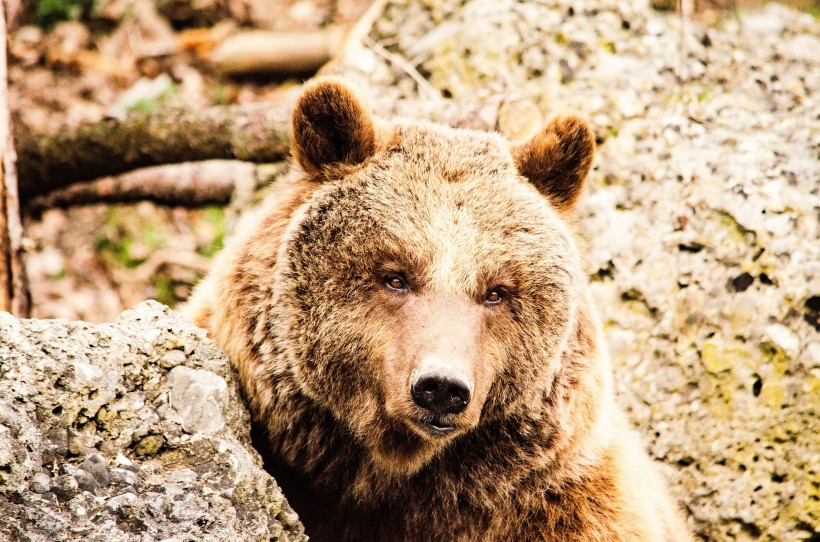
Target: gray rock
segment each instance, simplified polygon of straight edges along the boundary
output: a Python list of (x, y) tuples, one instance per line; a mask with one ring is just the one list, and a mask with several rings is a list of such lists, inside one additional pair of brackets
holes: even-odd
[(121, 486), (135, 486), (139, 484), (139, 477), (133, 472), (125, 469), (115, 468), (110, 470), (111, 483)]
[(40, 494), (49, 492), (51, 488), (50, 477), (46, 474), (41, 472), (33, 475), (30, 487), (31, 491), (35, 492)]
[(80, 491), (86, 491), (90, 493), (95, 494), (100, 487), (100, 485), (95, 477), (90, 473), (84, 470), (74, 468), (70, 474), (76, 481)]
[(200, 330), (186, 323), (181, 317), (155, 302), (147, 302), (123, 314), (114, 324), (96, 325), (58, 321), (17, 320), (0, 312), (0, 518), (0, 540), (54, 541), (80, 539), (92, 542), (130, 542), (172, 539), (212, 542), (227, 540), (306, 541), (302, 527), (273, 479), (261, 468), (261, 460), (250, 444), (248, 413), (242, 403), (230, 364)]
[(160, 364), (165, 368), (170, 369), (175, 367), (184, 363), (187, 357), (185, 352), (181, 350), (171, 350), (162, 355), (160, 360)]
[[(726, 17), (714, 26), (651, 10), (645, 0), (551, 0), (543, 3), (514, 0), (441, 0), (426, 2), (389, 0), (368, 37), (408, 64), (388, 61), (367, 47), (350, 47), (330, 70), (358, 82), (382, 114), (462, 121), (452, 110), (469, 111), (473, 105), (524, 96), (536, 103), (546, 119), (559, 114), (578, 114), (590, 120), (601, 142), (587, 188), (578, 208), (578, 231), (585, 241), (592, 291), (607, 333), (621, 402), (644, 435), (651, 452), (668, 466), (669, 478), (702, 538), (719, 542), (816, 540), (820, 534), (820, 415), (820, 219), (820, 163), (817, 152), (820, 141), (820, 22), (814, 17), (771, 3), (759, 12)], [(479, 127), (497, 128), (490, 115)], [(416, 84), (422, 73), (430, 85)]]
[(127, 518), (134, 515), (140, 509), (140, 498), (136, 495), (134, 493), (128, 492), (109, 499), (104, 506), (106, 510), (122, 518)]
[(111, 476), (108, 462), (99, 454), (94, 453), (87, 456), (86, 458), (80, 466), (81, 469), (91, 474), (100, 486), (104, 487), (110, 484), (111, 480)]
[(225, 380), (210, 371), (195, 370), (184, 366), (177, 366), (172, 369), (168, 376), (168, 386), (171, 390), (170, 397), (170, 407), (179, 414), (184, 432), (191, 434), (201, 432), (213, 432), (222, 429), (225, 423), (222, 415), (227, 401), (227, 386)]
[(80, 490), (78, 480), (74, 477), (70, 475), (61, 475), (53, 478), (51, 485), (51, 490), (57, 497), (61, 501), (66, 501), (70, 500), (76, 496)]

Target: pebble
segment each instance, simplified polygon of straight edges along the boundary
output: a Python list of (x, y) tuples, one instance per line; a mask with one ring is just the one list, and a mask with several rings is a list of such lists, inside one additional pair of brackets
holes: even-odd
[(139, 479), (136, 473), (129, 470), (118, 468), (112, 468), (110, 472), (111, 483), (119, 485), (134, 486), (139, 485)]
[(109, 499), (105, 506), (106, 510), (123, 518), (127, 518), (131, 516), (136, 509), (138, 509), (141, 500), (134, 493), (128, 492)]
[(46, 493), (50, 491), (51, 487), (50, 478), (47, 474), (41, 472), (37, 472), (32, 478), (30, 485), (30, 489), (34, 492), (40, 494)]
[(64, 502), (70, 500), (78, 494), (80, 488), (77, 479), (69, 475), (60, 475), (51, 480), (51, 491), (56, 495), (59, 500)]
[(89, 454), (80, 466), (81, 469), (91, 474), (96, 480), (100, 486), (104, 487), (108, 485), (111, 481), (110, 471), (108, 463), (100, 454)]

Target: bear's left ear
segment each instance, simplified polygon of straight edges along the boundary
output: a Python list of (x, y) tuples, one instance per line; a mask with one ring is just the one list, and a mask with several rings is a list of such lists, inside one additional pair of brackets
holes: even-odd
[(560, 211), (569, 211), (573, 207), (581, 192), (592, 164), (595, 146), (595, 139), (591, 129), (585, 121), (575, 116), (567, 116), (554, 119), (539, 133), (527, 142), (512, 148), (513, 157), (519, 172), (535, 185), (538, 190)]
[(319, 174), (329, 165), (357, 165), (375, 153), (375, 128), (371, 113), (354, 91), (339, 79), (333, 78), (319, 78), (308, 84), (297, 101), (292, 118), (292, 152), (295, 159), (308, 174)]

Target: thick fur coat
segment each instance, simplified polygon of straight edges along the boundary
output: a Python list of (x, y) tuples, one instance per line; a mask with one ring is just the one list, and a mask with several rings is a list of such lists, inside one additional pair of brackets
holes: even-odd
[[(273, 472), (315, 541), (515, 541), (690, 542), (689, 532), (658, 473), (614, 401), (610, 364), (575, 243), (566, 222), (591, 166), (595, 143), (588, 125), (574, 116), (556, 119), (531, 141), (515, 147), (497, 134), (459, 130), (423, 122), (377, 120), (349, 87), (336, 79), (322, 79), (307, 85), (293, 116), (293, 171), (218, 258), (210, 275), (198, 287), (187, 310), (193, 321), (208, 330), (237, 367), (256, 424), (264, 430), (263, 449)], [(429, 407), (416, 387), (423, 371), (438, 371), (459, 385), (458, 407)]]

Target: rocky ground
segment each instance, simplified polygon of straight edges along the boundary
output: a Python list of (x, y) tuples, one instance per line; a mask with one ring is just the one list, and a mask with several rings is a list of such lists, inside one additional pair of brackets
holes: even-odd
[[(351, 47), (330, 70), (358, 81), (381, 113), (451, 120), (453, 110), (473, 112), (475, 126), (527, 125), (530, 117), (504, 119), (493, 104), (527, 101), (544, 117), (571, 112), (590, 119), (598, 135), (599, 151), (587, 194), (579, 210), (578, 232), (585, 241), (589, 272), (616, 366), (621, 399), (646, 437), (653, 454), (664, 462), (698, 532), (707, 540), (816, 540), (820, 535), (820, 460), (816, 436), (820, 431), (820, 135), (817, 96), (820, 85), (820, 26), (813, 16), (772, 4), (757, 12), (701, 12), (693, 19), (651, 10), (645, 2), (548, 0), (541, 2), (431, 0), (423, 2), (389, 1), (359, 47)], [(226, 233), (223, 210), (175, 211), (143, 204), (115, 208), (97, 207), (50, 212), (27, 225), (32, 248), (29, 258), (36, 315), (108, 320), (143, 297), (158, 297), (169, 303), (183, 299)], [(111, 76), (83, 69), (67, 74), (84, 82), (85, 105), (67, 106), (74, 121), (110, 113), (122, 91), (140, 84), (161, 90), (139, 108), (162, 102), (184, 105), (277, 98), (269, 88), (256, 82), (224, 82), (195, 60), (150, 55), (134, 65), (144, 66), (111, 91)], [(47, 101), (12, 68), (13, 85), (18, 85), (19, 117), (34, 126), (52, 126)], [(177, 90), (163, 97), (160, 77), (167, 74)], [(302, 17), (311, 10), (291, 3), (281, 12)], [(304, 24), (322, 26), (319, 17)]]
[(416, 82), (419, 75), (450, 101), (462, 102), (522, 96), (534, 101), (547, 117), (561, 113), (581, 114), (593, 122), (601, 144), (587, 194), (580, 207), (578, 229), (585, 242), (593, 288), (616, 365), (621, 400), (648, 439), (653, 454), (670, 466), (669, 474), (699, 533), (709, 540), (816, 540), (820, 533), (820, 460), (817, 437), (820, 427), (820, 160), (820, 128), (817, 93), (820, 88), (820, 26), (814, 18), (773, 4), (758, 12), (726, 18), (712, 26), (653, 12), (640, 2), (556, 0), (536, 3), (478, 0), (466, 3), (446, 2), (391, 2), (369, 37), (391, 56), (367, 48), (350, 53), (341, 72), (361, 80), (386, 109), (412, 114), (400, 105), (430, 91)]

